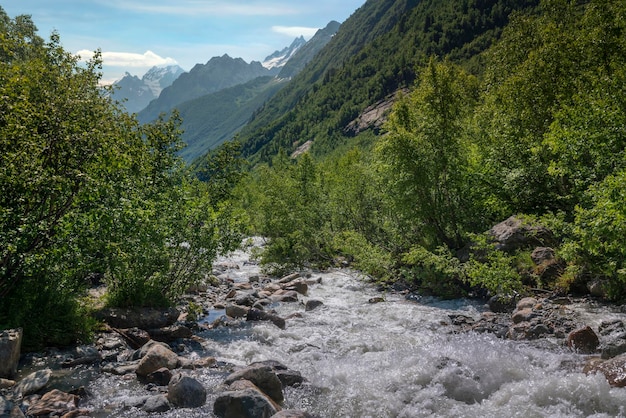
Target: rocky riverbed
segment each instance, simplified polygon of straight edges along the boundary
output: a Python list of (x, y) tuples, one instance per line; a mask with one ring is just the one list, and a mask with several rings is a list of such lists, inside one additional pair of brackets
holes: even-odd
[(218, 285), (193, 288), (176, 310), (103, 310), (99, 316), (107, 325), (91, 345), (26, 354), (21, 357), (16, 378), (0, 381), (0, 416), (148, 416), (291, 417), (550, 416), (624, 416), (626, 404), (626, 316), (618, 307), (605, 306), (591, 299), (573, 299), (540, 294), (507, 303), (464, 300), (443, 301), (414, 294), (406, 289), (380, 290), (352, 271), (298, 272), (281, 278), (264, 276), (247, 251), (240, 251), (214, 264)]

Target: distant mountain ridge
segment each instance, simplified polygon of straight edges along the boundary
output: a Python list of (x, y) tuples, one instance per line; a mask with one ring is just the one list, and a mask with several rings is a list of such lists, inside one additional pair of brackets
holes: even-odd
[(272, 54), (265, 58), (262, 64), (265, 68), (271, 69), (276, 68), (281, 68), (285, 66), (288, 62), (300, 48), (307, 44), (307, 42), (303, 36), (296, 38), (289, 47), (285, 47), (282, 51), (276, 51)]
[(265, 68), (259, 61), (253, 61), (248, 64), (241, 58), (232, 58), (226, 54), (219, 57), (213, 57), (205, 64), (196, 64), (189, 72), (181, 74), (171, 85), (163, 90), (158, 98), (150, 102), (147, 107), (137, 114), (140, 123), (147, 123), (153, 121), (163, 112), (167, 113), (182, 103), (235, 85), (244, 83), (260, 76), (273, 75), (272, 70)]
[(179, 65), (160, 67), (155, 66), (146, 72), (141, 79), (127, 72), (124, 77), (113, 84), (114, 90), (111, 97), (120, 102), (129, 113), (137, 113), (146, 107), (149, 103), (160, 95), (161, 91), (172, 84), (184, 71)]

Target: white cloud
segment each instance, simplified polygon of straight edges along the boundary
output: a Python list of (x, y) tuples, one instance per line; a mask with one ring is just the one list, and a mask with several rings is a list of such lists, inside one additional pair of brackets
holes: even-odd
[(272, 29), (274, 32), (287, 35), (294, 37), (298, 37), (301, 35), (308, 39), (312, 37), (318, 30), (319, 28), (304, 27), (294, 26), (273, 26)]
[[(143, 54), (123, 52), (102, 52), (102, 60), (104, 66), (119, 67), (149, 67), (163, 65), (172, 65), (177, 64), (177, 61), (170, 57), (164, 58), (150, 51), (147, 51)], [(92, 58), (94, 54), (92, 51), (84, 50), (80, 50), (75, 54), (80, 56), (82, 60), (86, 60)]]

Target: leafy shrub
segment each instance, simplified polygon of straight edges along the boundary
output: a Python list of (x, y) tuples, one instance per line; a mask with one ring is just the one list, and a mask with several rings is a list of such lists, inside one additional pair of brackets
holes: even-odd
[(465, 296), (465, 290), (462, 284), (463, 270), (460, 261), (445, 247), (439, 247), (433, 252), (429, 251), (423, 247), (419, 246), (415, 246), (403, 256), (403, 261), (407, 266), (404, 272), (404, 276), (418, 285), (422, 290), (432, 294), (446, 298), (455, 298)]

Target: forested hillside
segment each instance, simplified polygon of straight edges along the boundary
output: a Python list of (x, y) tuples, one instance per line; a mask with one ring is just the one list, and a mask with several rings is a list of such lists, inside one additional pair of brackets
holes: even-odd
[[(426, 292), (452, 297), (486, 291), (490, 294), (523, 293), (527, 287), (548, 289), (555, 292), (584, 291), (592, 284), (607, 298), (625, 299), (626, 193), (624, 152), (626, 144), (626, 65), (626, 6), (620, 1), (591, 1), (544, 0), (535, 8), (532, 2), (468, 1), (421, 2), (386, 27), (388, 31), (362, 47), (335, 68), (325, 67), (307, 90), (305, 80), (315, 79), (312, 65), (280, 97), (302, 98), (293, 102), (273, 100), (241, 136), (245, 154), (257, 165), (241, 195), (255, 226), (253, 231), (271, 239), (263, 258), (268, 268), (277, 270), (304, 265), (328, 266), (344, 259), (381, 280), (401, 280)], [(522, 247), (501, 251), (485, 231), (513, 215), (529, 231), (550, 231), (535, 242), (551, 249), (551, 257), (536, 265), (531, 256), (532, 248)], [(408, 86), (409, 92), (399, 96), (381, 135), (369, 131), (352, 138), (343, 137), (341, 129), (365, 107), (401, 86)], [(343, 29), (367, 22), (365, 11), (383, 3), (369, 2), (345, 23), (326, 53), (339, 46)], [(312, 151), (293, 160), (288, 156), (299, 144), (313, 140)], [(267, 123), (258, 122), (285, 107), (291, 110)]]
[(282, 147), (289, 153), (308, 140), (314, 141), (313, 152), (317, 154), (327, 152), (346, 140), (342, 130), (368, 106), (401, 88), (413, 84), (418, 67), (425, 65), (430, 56), (447, 56), (458, 62), (463, 62), (474, 74), (482, 70), (477, 54), (488, 47), (496, 40), (510, 13), (514, 10), (521, 10), (538, 4), (537, 0), (464, 1), (453, 0), (429, 1), (385, 0), (367, 2), (344, 23), (335, 37), (297, 77), (268, 103), (242, 131), (240, 135), (244, 154), (256, 161), (266, 161)]

